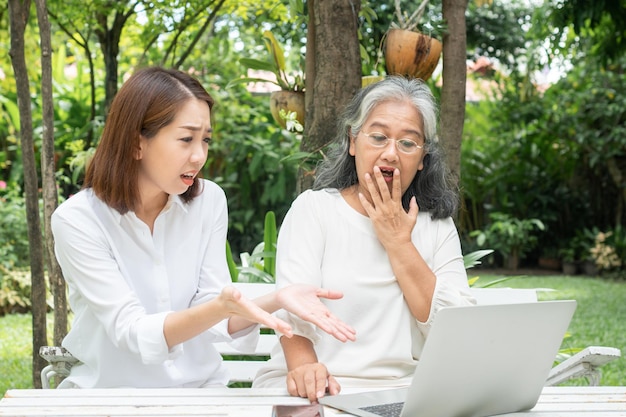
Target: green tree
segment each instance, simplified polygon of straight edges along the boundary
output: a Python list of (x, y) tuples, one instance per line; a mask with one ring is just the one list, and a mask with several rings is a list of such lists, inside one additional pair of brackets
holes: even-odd
[[(550, 19), (557, 30), (554, 34), (555, 41), (568, 40), (565, 44), (568, 48), (584, 45), (583, 49), (605, 63), (616, 60), (626, 52), (626, 0), (594, 0), (593, 2), (585, 0), (552, 0), (548, 5)], [(572, 29), (576, 37), (568, 36), (568, 29)], [(554, 49), (560, 49), (560, 43), (553, 42)]]

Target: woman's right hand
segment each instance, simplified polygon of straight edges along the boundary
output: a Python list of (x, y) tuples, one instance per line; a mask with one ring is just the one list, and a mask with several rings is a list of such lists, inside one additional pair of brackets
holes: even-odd
[(352, 341), (356, 341), (356, 333), (354, 329), (334, 315), (329, 309), (321, 300), (321, 298), (332, 300), (340, 299), (344, 296), (340, 291), (336, 291), (305, 284), (291, 284), (277, 291), (277, 298), (281, 307), (303, 319), (315, 325), (322, 330), (331, 335), (341, 342)]
[(287, 388), (290, 395), (307, 398), (312, 402), (316, 402), (320, 398), (327, 392), (331, 395), (335, 395), (339, 393), (341, 389), (340, 385), (332, 375), (328, 371), (325, 365), (317, 362), (301, 365), (287, 373)]
[[(242, 295), (240, 291), (233, 286), (225, 286), (218, 297), (228, 315), (238, 317), (253, 323), (260, 323), (268, 327), (289, 337), (293, 335), (291, 326), (287, 323), (259, 307), (256, 303)], [(241, 329), (237, 328), (229, 328), (232, 334)]]

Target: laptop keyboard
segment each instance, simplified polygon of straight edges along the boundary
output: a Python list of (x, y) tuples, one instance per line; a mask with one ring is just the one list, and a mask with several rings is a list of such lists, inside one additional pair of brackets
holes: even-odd
[(382, 417), (399, 417), (401, 413), (404, 403), (402, 402), (397, 402), (396, 403), (392, 403), (382, 404), (373, 406), (363, 407), (359, 409), (378, 415)]

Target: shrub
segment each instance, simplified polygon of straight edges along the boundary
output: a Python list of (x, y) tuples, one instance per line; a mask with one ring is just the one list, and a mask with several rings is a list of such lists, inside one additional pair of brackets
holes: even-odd
[(26, 217), (25, 200), (18, 187), (5, 186), (5, 188), (0, 190), (0, 264), (1, 270), (11, 270), (15, 268), (21, 268), (29, 265), (29, 251), (27, 225)]
[(471, 232), (470, 236), (476, 237), (476, 240), (479, 246), (488, 245), (502, 254), (505, 259), (506, 266), (512, 269), (517, 268), (519, 260), (524, 258), (527, 253), (537, 245), (538, 238), (535, 232), (544, 230), (546, 226), (538, 219), (518, 219), (504, 213), (495, 212), (490, 215), (491, 223), (483, 230), (478, 230)]
[(30, 311), (31, 303), (30, 294), (31, 296), (31, 285), (30, 274), (27, 270), (13, 271), (4, 270), (0, 266), (0, 316), (16, 313), (26, 313)]

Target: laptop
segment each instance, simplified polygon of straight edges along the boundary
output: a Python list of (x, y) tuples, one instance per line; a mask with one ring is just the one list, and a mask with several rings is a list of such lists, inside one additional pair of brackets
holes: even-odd
[(322, 397), (320, 403), (358, 416), (369, 417), (391, 416), (411, 417), (482, 417), (532, 409), (537, 402), (556, 357), (563, 338), (576, 308), (576, 300), (559, 300), (526, 303), (448, 307), (438, 312), (429, 334), (410, 386), (406, 387)]

